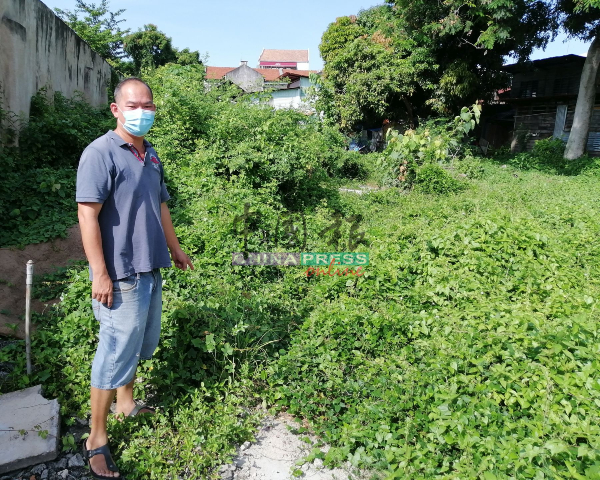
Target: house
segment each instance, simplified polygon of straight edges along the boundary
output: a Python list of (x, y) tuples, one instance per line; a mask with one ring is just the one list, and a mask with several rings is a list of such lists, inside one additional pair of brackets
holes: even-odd
[(282, 68), (298, 70), (309, 70), (309, 50), (292, 50), (270, 49), (263, 49), (263, 50), (259, 58), (259, 68), (264, 69), (275, 69)]
[[(503, 70), (513, 75), (511, 88), (499, 94), (499, 98), (514, 108), (513, 138), (511, 149), (516, 152), (522, 148), (530, 150), (536, 140), (552, 137), (567, 141), (571, 130), (579, 88), (579, 82), (586, 57), (571, 54), (504, 66)], [(600, 102), (597, 98), (590, 126), (587, 150), (590, 154), (600, 155)]]
[(269, 103), (275, 108), (294, 108), (307, 111), (310, 111), (312, 107), (306, 102), (306, 89), (313, 85), (309, 79), (310, 73), (317, 73), (317, 71), (305, 70), (286, 70), (278, 77), (281, 79), (289, 78), (290, 82), (286, 84), (286, 88), (274, 90), (272, 93), (272, 98)]
[(261, 69), (249, 67), (246, 61), (241, 61), (240, 66), (236, 67), (226, 67), (206, 66), (206, 80), (217, 80), (226, 78), (236, 84), (245, 92), (250, 92), (263, 91), (265, 84), (269, 84), (274, 89), (276, 84), (283, 88), (284, 86), (278, 77), (283, 73), (282, 69)]
[(247, 65), (247, 61), (242, 61), (239, 67), (220, 67), (206, 66), (206, 80), (228, 79), (238, 86), (246, 93), (266, 91), (270, 91), (272, 97), (269, 104), (276, 108), (295, 108), (310, 111), (309, 105), (305, 102), (306, 94), (306, 88), (312, 85), (309, 79), (310, 73), (320, 73), (315, 70), (303, 70), (276, 68), (252, 68)]

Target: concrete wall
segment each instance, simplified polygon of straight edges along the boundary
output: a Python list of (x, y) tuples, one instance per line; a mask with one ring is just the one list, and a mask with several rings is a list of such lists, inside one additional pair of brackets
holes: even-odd
[(59, 91), (70, 98), (77, 90), (83, 92), (87, 101), (95, 106), (107, 103), (107, 89), (111, 76), (111, 67), (82, 40), (44, 4), (38, 0), (0, 0), (0, 86), (3, 91), (3, 108), (28, 117), (31, 97), (42, 87), (46, 85), (53, 91)]
[(241, 88), (246, 92), (255, 92), (263, 90), (264, 81), (264, 77), (259, 73), (257, 71), (246, 65), (240, 65), (240, 66), (226, 74), (225, 77), (230, 80)]

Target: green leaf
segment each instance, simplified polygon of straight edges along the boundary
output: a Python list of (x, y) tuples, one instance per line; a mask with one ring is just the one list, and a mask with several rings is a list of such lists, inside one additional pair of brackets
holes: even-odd
[(209, 352), (213, 352), (215, 348), (215, 345), (214, 334), (207, 334), (205, 339), (206, 343), (207, 351)]

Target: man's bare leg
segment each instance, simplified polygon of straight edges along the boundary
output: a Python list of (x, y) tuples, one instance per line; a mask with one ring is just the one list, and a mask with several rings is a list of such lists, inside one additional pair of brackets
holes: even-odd
[[(107, 419), (110, 407), (116, 390), (104, 390), (91, 387), (91, 402), (92, 424), (91, 431), (86, 443), (86, 449), (90, 450), (98, 448), (108, 443), (107, 424)], [(107, 467), (104, 455), (99, 454), (89, 459), (90, 466), (95, 473), (106, 476), (118, 477), (120, 473), (110, 471)]]
[[(134, 374), (134, 378), (127, 384), (117, 389), (116, 400), (116, 414), (122, 413), (126, 416), (130, 414), (136, 405), (134, 399), (133, 393), (133, 389), (135, 381), (136, 376)], [(151, 410), (143, 408), (137, 413), (151, 413)]]

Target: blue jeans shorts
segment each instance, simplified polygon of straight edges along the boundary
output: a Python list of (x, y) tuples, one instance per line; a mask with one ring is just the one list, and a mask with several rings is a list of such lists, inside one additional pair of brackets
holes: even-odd
[(137, 366), (140, 359), (150, 359), (158, 344), (160, 334), (162, 302), (162, 278), (159, 267), (149, 272), (135, 273), (127, 277), (113, 281), (113, 302), (111, 308), (93, 298), (92, 305), (95, 318), (100, 324), (98, 347), (92, 364), (91, 375), (91, 386), (102, 390), (112, 390), (128, 384), (134, 377)]

